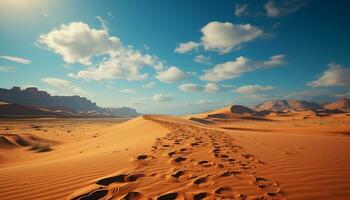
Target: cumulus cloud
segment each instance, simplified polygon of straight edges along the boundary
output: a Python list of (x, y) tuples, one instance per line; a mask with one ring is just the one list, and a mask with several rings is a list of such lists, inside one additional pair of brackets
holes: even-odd
[(136, 92), (132, 89), (126, 88), (124, 89), (123, 89), (120, 91), (127, 94), (131, 94)]
[(210, 59), (212, 59), (208, 56), (205, 56), (201, 54), (200, 55), (196, 55), (194, 59), (194, 60), (196, 63), (205, 64), (210, 64)]
[(11, 66), (0, 66), (0, 72), (15, 72), (16, 70), (16, 68)]
[(183, 84), (178, 86), (179, 89), (184, 92), (217, 92), (221, 91), (224, 87), (219, 85), (215, 83), (208, 83), (205, 85), (200, 85), (192, 83), (186, 83), (188, 84)]
[(204, 91), (207, 92), (219, 92), (221, 90), (221, 86), (217, 85), (219, 84), (213, 83), (207, 83), (204, 88)]
[(235, 90), (233, 91), (240, 94), (248, 95), (257, 94), (261, 92), (274, 89), (273, 87), (269, 86), (263, 86), (259, 85), (255, 84), (257, 85), (248, 85), (242, 86), (238, 88)]
[(150, 82), (141, 86), (143, 87), (141, 88), (153, 88), (155, 84), (155, 82)]
[(234, 11), (235, 17), (236, 15), (238, 17), (243, 16), (248, 14), (247, 7), (248, 9), (248, 4), (240, 4), (236, 3), (235, 8), (235, 13)]
[(203, 87), (193, 83), (186, 83), (188, 84), (183, 84), (177, 87), (182, 91), (187, 92), (195, 92), (203, 90)]
[(148, 77), (148, 73), (141, 73), (140, 70), (143, 65), (147, 65), (149, 66), (154, 65), (157, 69), (161, 69), (162, 65), (157, 66), (157, 60), (153, 57), (149, 55), (144, 55), (131, 49), (126, 50), (128, 51), (123, 51), (112, 53), (110, 58), (105, 60), (101, 62), (97, 68), (93, 67), (89, 67), (85, 70), (80, 71), (75, 75), (70, 73), (70, 76), (78, 78), (89, 79), (97, 80), (97, 81), (101, 80), (124, 79), (129, 81), (138, 80), (143, 80)]
[(57, 91), (55, 92), (60, 94), (60, 95), (64, 94), (65, 95), (78, 95), (91, 97), (93, 94), (77, 86), (69, 81), (62, 79), (50, 77), (46, 77), (48, 78), (42, 78), (41, 80), (42, 82), (47, 84), (52, 87)]
[(169, 83), (173, 83), (182, 80), (186, 77), (186, 72), (185, 74), (182, 70), (175, 66), (173, 66), (167, 69), (162, 71), (158, 71), (158, 75), (157, 73), (156, 78), (162, 82)]
[(58, 54), (61, 55), (64, 61), (69, 64), (78, 63), (85, 65), (87, 69), (84, 69), (75, 74), (70, 74), (71, 77), (96, 80), (126, 79), (127, 80), (142, 80), (146, 78), (148, 74), (140, 72), (143, 66), (150, 66), (157, 70), (162, 69), (163, 63), (157, 57), (142, 53), (134, 49), (130, 46), (125, 46), (121, 43), (119, 38), (114, 36), (110, 36), (106, 27), (104, 25), (102, 29), (95, 29), (82, 22), (73, 22), (66, 25), (62, 25), (58, 28), (52, 30), (46, 34), (41, 34), (37, 40), (38, 44), (49, 49)]
[(180, 43), (176, 48), (174, 51), (177, 53), (186, 53), (190, 51), (198, 49), (198, 48), (200, 45), (201, 44), (191, 41), (184, 43)]
[(89, 25), (82, 22), (73, 22), (66, 25), (64, 24), (59, 27), (52, 30), (47, 34), (41, 34), (38, 39), (38, 43), (47, 46), (47, 47), (63, 57), (64, 61), (71, 64), (74, 63), (79, 63), (88, 65), (91, 64), (91, 57), (95, 55), (101, 55), (106, 54), (116, 48), (119, 48), (121, 44), (119, 38), (115, 37), (110, 37), (107, 30), (105, 29), (98, 30), (93, 28), (90, 28)]
[(288, 15), (294, 12), (295, 12), (304, 6), (309, 2), (305, 0), (286, 0), (278, 1), (270, 0), (268, 1), (267, 1), (264, 7), (266, 11), (266, 15), (269, 17), (274, 17), (274, 18)]
[(307, 83), (308, 86), (313, 87), (320, 87), (339, 86), (350, 86), (350, 68), (346, 68), (340, 65), (339, 65), (332, 63), (328, 65), (329, 67), (317, 80)]
[(203, 35), (201, 39), (203, 45), (206, 50), (216, 51), (223, 54), (231, 52), (235, 48), (239, 48), (241, 44), (251, 41), (262, 35), (263, 31), (259, 29), (259, 28), (249, 24), (241, 24), (235, 25), (229, 22), (223, 23), (214, 21), (209, 23), (201, 29)]
[(31, 64), (32, 62), (31, 60), (19, 57), (11, 56), (0, 56), (0, 58), (8, 60), (14, 62), (22, 64)]
[(180, 53), (185, 53), (198, 48), (201, 47), (208, 51), (215, 51), (223, 54), (231, 52), (234, 49), (240, 49), (242, 44), (253, 40), (257, 38), (263, 34), (262, 30), (255, 26), (250, 24), (233, 24), (229, 22), (224, 23), (215, 21), (207, 24), (201, 30), (202, 34), (201, 41), (197, 43), (192, 41), (185, 43), (181, 43), (174, 51)]
[(174, 98), (174, 97), (168, 94), (157, 93), (159, 94), (156, 94), (153, 96), (153, 100), (161, 102), (169, 102), (173, 100)]
[(285, 64), (286, 62), (284, 58), (285, 58), (285, 56), (280, 54), (281, 55), (276, 55), (269, 58), (271, 59), (264, 61), (254, 61), (242, 56), (239, 57), (235, 60), (216, 65), (212, 69), (205, 71), (204, 75), (203, 75), (199, 78), (202, 80), (215, 82), (230, 79), (236, 78), (242, 75), (242, 74), (260, 69), (264, 69), (274, 67)]

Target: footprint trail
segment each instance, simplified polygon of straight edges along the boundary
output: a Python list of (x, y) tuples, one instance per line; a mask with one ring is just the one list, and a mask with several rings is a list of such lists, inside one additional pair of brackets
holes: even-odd
[(256, 176), (256, 170), (259, 166), (264, 164), (255, 156), (244, 151), (242, 147), (236, 144), (234, 139), (223, 132), (199, 127), (187, 124), (176, 123), (160, 120), (151, 116), (144, 116), (146, 119), (155, 121), (169, 129), (169, 133), (163, 138), (157, 138), (149, 153), (132, 157), (132, 167), (123, 170), (97, 180), (83, 188), (73, 193), (69, 198), (73, 200), (104, 199), (152, 199), (161, 200), (184, 199), (192, 199), (196, 200), (205, 199), (259, 199), (263, 200), (270, 199), (286, 199), (285, 195), (281, 190), (278, 182), (262, 177)]

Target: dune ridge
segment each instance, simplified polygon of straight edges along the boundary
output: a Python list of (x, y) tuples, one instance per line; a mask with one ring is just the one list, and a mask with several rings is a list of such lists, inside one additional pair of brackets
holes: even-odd
[(279, 186), (278, 182), (256, 175), (256, 167), (265, 164), (255, 156), (244, 151), (241, 146), (234, 144), (234, 139), (221, 131), (202, 128), (197, 127), (189, 123), (185, 124), (166, 121), (154, 116), (145, 116), (146, 119), (158, 122), (167, 128), (171, 132), (162, 138), (157, 138), (150, 153), (136, 156), (132, 162), (133, 167), (124, 169), (109, 176), (97, 180), (78, 191), (73, 194), (70, 199), (75, 200), (100, 198), (111, 199), (198, 199), (211, 198), (246, 199), (266, 199), (270, 198), (277, 199), (283, 199), (285, 198)]
[(111, 126), (88, 134), (92, 135), (97, 132), (100, 137), (93, 137), (77, 142), (66, 143), (54, 146), (54, 150), (38, 154), (29, 153), (25, 148), (19, 148), (3, 151), (7, 154), (18, 155), (17, 159), (26, 159), (21, 162), (17, 162), (1, 163), (0, 172), (0, 200), (15, 199), (19, 200), (34, 199), (67, 199), (72, 192), (84, 186), (89, 181), (113, 172), (117, 169), (121, 169), (127, 167), (126, 159), (133, 156), (147, 151), (157, 137), (162, 137), (167, 133), (167, 129), (154, 122), (139, 117), (129, 121)]

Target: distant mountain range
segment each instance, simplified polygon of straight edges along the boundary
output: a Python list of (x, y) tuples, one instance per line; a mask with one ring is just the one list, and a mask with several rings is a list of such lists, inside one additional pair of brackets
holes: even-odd
[(305, 101), (297, 100), (273, 100), (265, 102), (254, 107), (253, 109), (257, 111), (264, 111), (262, 110), (275, 111), (277, 112), (282, 111), (296, 111), (313, 110), (322, 109), (333, 110), (337, 110), (345, 112), (350, 112), (350, 99), (343, 98), (334, 102), (323, 104), (318, 103), (314, 102)]
[(41, 116), (64, 117), (134, 117), (139, 115), (135, 109), (127, 107), (115, 108), (106, 108), (100, 107), (90, 100), (84, 97), (77, 96), (52, 96), (45, 91), (40, 91), (34, 87), (30, 87), (22, 90), (20, 87), (14, 87), (11, 89), (6, 89), (0, 88), (0, 103), (0, 116)]
[(324, 117), (339, 114), (342, 116), (350, 116), (350, 99), (343, 98), (336, 101), (330, 103), (322, 104), (314, 102), (303, 101), (299, 100), (277, 100), (267, 101), (252, 108), (247, 107), (239, 105), (231, 105), (226, 107), (197, 114), (188, 115), (188, 119), (194, 121), (204, 124), (213, 124), (222, 122), (226, 123), (229, 121), (246, 120), (261, 121), (265, 121), (274, 120), (274, 117), (293, 117), (296, 119), (306, 119), (314, 117)]
[(340, 99), (334, 102), (330, 103), (329, 103), (323, 106), (327, 109), (335, 109), (339, 110), (346, 111), (350, 112), (350, 99), (348, 98), (344, 98)]

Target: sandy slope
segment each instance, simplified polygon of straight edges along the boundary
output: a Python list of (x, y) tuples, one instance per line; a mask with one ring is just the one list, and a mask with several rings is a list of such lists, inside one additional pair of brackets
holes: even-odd
[(89, 132), (90, 136), (98, 134), (98, 137), (82, 138), (75, 142), (64, 141), (49, 152), (25, 154), (27, 158), (32, 155), (35, 159), (31, 161), (1, 163), (0, 172), (0, 199), (95, 199), (99, 198), (112, 199), (284, 199), (347, 199), (350, 195), (350, 158), (347, 154), (350, 148), (350, 138), (334, 134), (326, 136), (317, 132), (323, 129), (332, 130), (347, 132), (349, 119), (347, 115), (298, 121), (289, 118), (278, 121), (274, 120), (263, 120), (236, 115), (231, 119), (232, 115), (220, 116), (220, 121), (208, 117), (204, 122), (164, 116), (150, 116), (140, 117), (123, 123)]
[[(70, 195), (76, 189), (83, 187), (87, 181), (103, 176), (116, 170), (124, 168), (128, 165), (127, 161), (134, 155), (149, 151), (150, 146), (152, 145), (156, 137), (163, 137), (168, 131), (156, 123), (139, 118), (137, 118), (127, 122), (106, 128), (102, 130), (98, 131), (99, 137), (84, 140), (74, 143), (70, 143), (54, 146), (54, 150), (49, 152), (40, 153), (41, 158), (37, 158), (33, 161), (28, 160), (19, 164), (5, 165), (0, 168), (0, 199), (64, 199)], [(37, 157), (39, 154), (32, 153), (25, 155)]]

